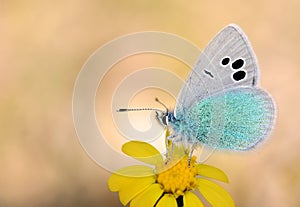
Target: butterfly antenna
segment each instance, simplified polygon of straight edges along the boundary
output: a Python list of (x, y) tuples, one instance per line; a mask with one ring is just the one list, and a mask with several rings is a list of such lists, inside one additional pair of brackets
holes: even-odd
[(141, 111), (150, 110), (159, 111), (163, 113), (163, 111), (159, 109), (151, 108), (121, 108), (116, 110), (118, 111), (116, 112), (122, 112), (137, 111)]
[(156, 96), (155, 101), (159, 103), (165, 108), (167, 113), (168, 113), (168, 109), (164, 103), (162, 103)]

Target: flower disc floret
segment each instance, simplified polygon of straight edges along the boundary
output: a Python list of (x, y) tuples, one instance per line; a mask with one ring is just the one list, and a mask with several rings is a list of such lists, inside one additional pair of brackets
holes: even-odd
[(193, 158), (189, 161), (187, 156), (183, 157), (179, 162), (174, 165), (174, 161), (169, 162), (165, 167), (167, 168), (171, 166), (170, 168), (164, 171), (163, 171), (157, 175), (157, 183), (161, 184), (162, 187), (165, 193), (172, 193), (174, 194), (176, 198), (181, 195), (183, 195), (185, 191), (190, 190), (194, 190), (197, 186), (196, 178), (197, 172), (196, 161), (196, 157), (191, 157)]

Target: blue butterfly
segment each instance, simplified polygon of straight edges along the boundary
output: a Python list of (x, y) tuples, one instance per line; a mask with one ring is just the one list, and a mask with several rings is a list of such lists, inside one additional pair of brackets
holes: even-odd
[[(255, 147), (269, 136), (274, 125), (276, 113), (275, 104), (271, 96), (265, 91), (258, 87), (259, 70), (255, 55), (249, 42), (243, 31), (236, 25), (231, 24), (218, 33), (215, 38), (211, 41), (200, 56), (181, 89), (173, 112), (167, 109), (164, 111), (156, 111), (159, 122), (164, 126), (169, 128), (172, 132), (168, 139), (173, 141), (181, 140), (185, 143), (189, 143), (195, 146), (199, 145), (206, 146), (212, 149), (240, 151), (248, 150)], [(118, 111), (128, 111), (125, 108)]]

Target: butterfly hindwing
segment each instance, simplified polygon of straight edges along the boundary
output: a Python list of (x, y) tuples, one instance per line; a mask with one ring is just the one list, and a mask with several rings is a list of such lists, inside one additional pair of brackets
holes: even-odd
[(274, 102), (268, 93), (256, 87), (238, 87), (215, 95), (197, 103), (192, 106), (185, 115), (179, 114), (183, 121), (182, 123), (188, 123), (188, 126), (182, 126), (180, 127), (194, 129), (188, 133), (195, 135), (192, 142), (198, 142), (213, 148), (231, 150), (247, 150), (254, 147), (268, 136), (274, 124), (275, 112)]

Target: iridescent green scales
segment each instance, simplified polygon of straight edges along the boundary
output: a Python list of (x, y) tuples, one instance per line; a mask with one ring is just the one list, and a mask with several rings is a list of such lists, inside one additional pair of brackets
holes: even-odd
[(220, 149), (237, 150), (246, 150), (255, 146), (267, 136), (273, 123), (275, 111), (274, 105), (271, 97), (261, 89), (253, 87), (238, 87), (238, 88), (230, 90), (214, 95), (194, 104), (189, 110), (175, 115), (177, 120), (171, 124), (175, 132), (184, 137), (188, 142), (205, 144), (211, 147)]

